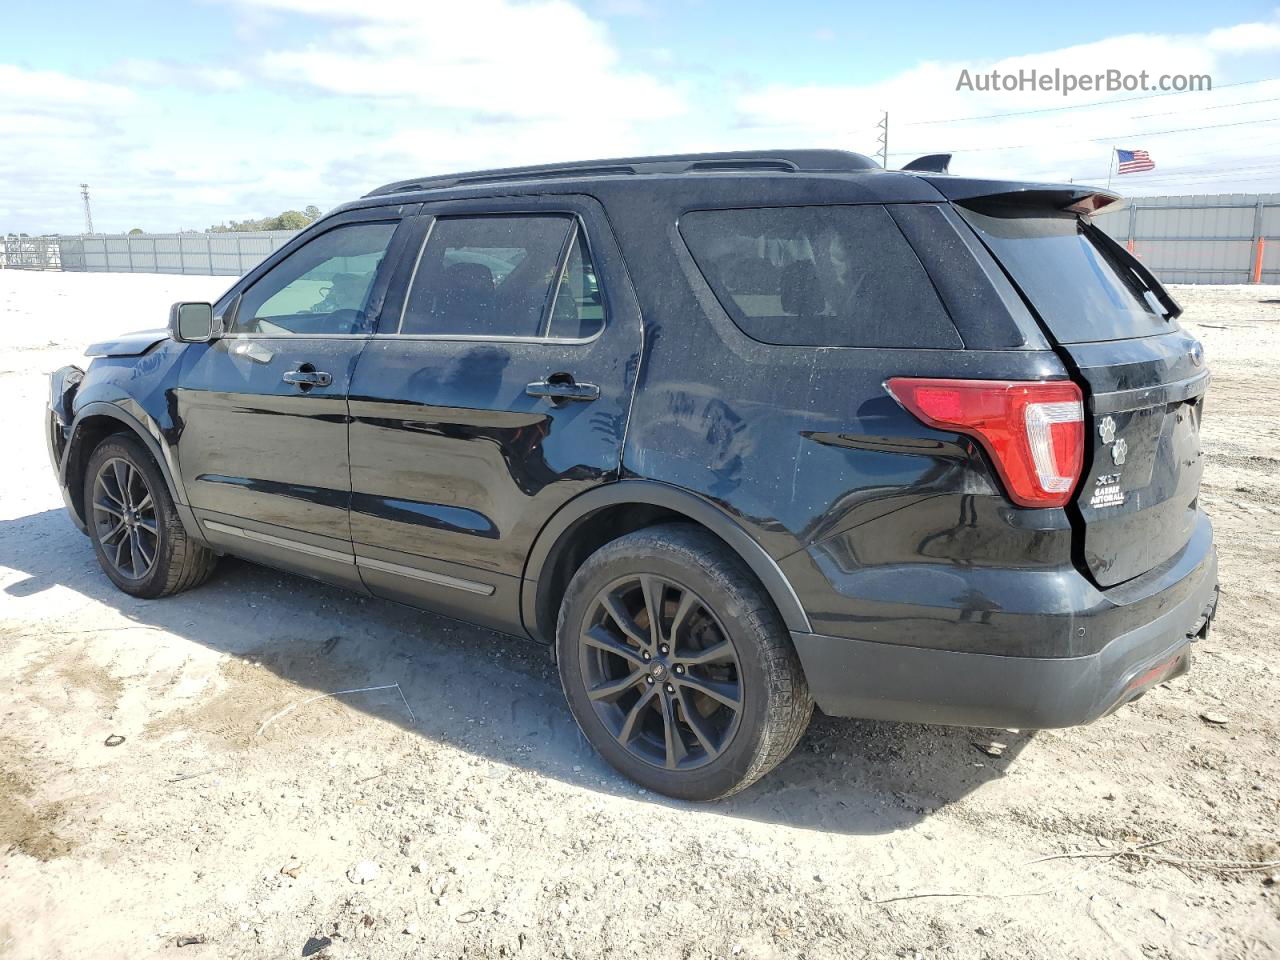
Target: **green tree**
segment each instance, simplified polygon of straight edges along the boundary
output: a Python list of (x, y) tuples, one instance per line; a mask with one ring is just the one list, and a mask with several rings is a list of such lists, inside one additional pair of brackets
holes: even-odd
[(131, 229), (127, 234), (131, 236), (143, 235), (145, 231), (140, 228), (136, 227)]
[(259, 219), (248, 219), (241, 221), (232, 220), (226, 223), (211, 226), (204, 232), (211, 233), (246, 232), (277, 230), (300, 230), (321, 216), (321, 210), (316, 205), (309, 205), (302, 211), (292, 210), (284, 211), (276, 216)]
[(299, 230), (305, 227), (311, 222), (312, 218), (308, 218), (306, 214), (295, 210), (290, 210), (281, 213), (276, 217), (270, 219), (267, 223), (266, 229), (273, 230)]

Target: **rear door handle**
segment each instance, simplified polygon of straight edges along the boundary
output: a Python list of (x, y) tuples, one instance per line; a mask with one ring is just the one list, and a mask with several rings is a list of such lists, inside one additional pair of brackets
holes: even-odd
[(526, 388), (526, 392), (529, 396), (550, 399), (553, 403), (567, 401), (589, 402), (598, 399), (600, 395), (600, 388), (596, 384), (566, 380), (554, 380), (551, 379), (529, 383)]
[(317, 386), (328, 386), (332, 384), (332, 375), (327, 372), (317, 371), (308, 364), (303, 364), (297, 370), (285, 372), (282, 378), (284, 382), (295, 385), (304, 390)]

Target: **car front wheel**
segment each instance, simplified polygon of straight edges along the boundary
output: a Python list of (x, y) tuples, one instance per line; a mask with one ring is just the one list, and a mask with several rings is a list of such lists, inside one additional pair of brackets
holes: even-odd
[(143, 445), (132, 437), (120, 433), (104, 440), (90, 456), (84, 478), (84, 502), (88, 530), (100, 565), (117, 588), (136, 597), (157, 598), (196, 586), (208, 578), (217, 562), (216, 553), (192, 541), (187, 535), (159, 468)]
[(587, 738), (610, 764), (646, 788), (681, 799), (710, 801), (736, 793), (767, 773), (790, 753), (808, 725), (813, 705), (796, 652), (781, 618), (758, 582), (726, 545), (707, 531), (689, 524), (665, 524), (635, 532), (605, 545), (589, 557), (574, 575), (562, 603), (557, 632), (557, 656), (562, 684), (572, 712)]

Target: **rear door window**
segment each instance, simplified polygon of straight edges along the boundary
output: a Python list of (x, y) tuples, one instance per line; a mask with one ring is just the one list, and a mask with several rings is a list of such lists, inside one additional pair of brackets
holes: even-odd
[(403, 334), (455, 336), (540, 337), (575, 223), (570, 216), (511, 215), (489, 216), (443, 217), (434, 221), (413, 274), (399, 332)]
[(748, 336), (771, 344), (905, 348), (956, 348), (963, 344), (918, 258), (886, 210), (880, 205), (842, 206), (832, 205), (693, 211), (681, 216), (679, 229), (698, 267), (727, 313)]
[(558, 339), (586, 339), (597, 333), (604, 326), (604, 303), (595, 270), (581, 226), (575, 228), (575, 234), (562, 270), (546, 332), (547, 337)]
[(1052, 211), (1029, 212), (1016, 208), (980, 212), (959, 206), (960, 213), (984, 241), (1024, 293), (1060, 344), (1135, 338), (1166, 333), (1175, 328), (1166, 320), (1157, 298), (1131, 269), (1115, 260), (1090, 237), (1077, 215)]

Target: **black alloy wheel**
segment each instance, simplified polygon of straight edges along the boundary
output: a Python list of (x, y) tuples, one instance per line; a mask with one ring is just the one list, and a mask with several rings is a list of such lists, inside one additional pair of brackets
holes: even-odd
[(556, 632), (556, 655), (561, 681), (570, 709), (585, 737), (607, 762), (643, 787), (683, 800), (707, 801), (731, 796), (757, 780), (790, 754), (807, 725), (814, 705), (790, 634), (766, 590), (740, 557), (712, 532), (690, 523), (672, 522), (627, 533), (593, 551), (575, 571), (562, 598)]
[(121, 576), (131, 580), (143, 580), (155, 565), (160, 545), (160, 531), (155, 499), (146, 479), (141, 471), (126, 459), (114, 456), (102, 463), (95, 474), (91, 507), (96, 536), (107, 560)]
[(623, 577), (598, 592), (581, 636), (579, 655), (589, 697), (601, 722), (623, 748), (640, 760), (670, 770), (688, 770), (703, 766), (722, 754), (738, 730), (744, 696), (738, 654), (729, 635), (712, 610), (693, 590), (679, 581), (650, 573)]
[(123, 591), (137, 597), (154, 598), (169, 595), (198, 585), (207, 579), (216, 565), (217, 554), (187, 532), (163, 473), (151, 453), (137, 437), (122, 433), (106, 437), (89, 455), (81, 481), (85, 523), (101, 567), (114, 584)]

